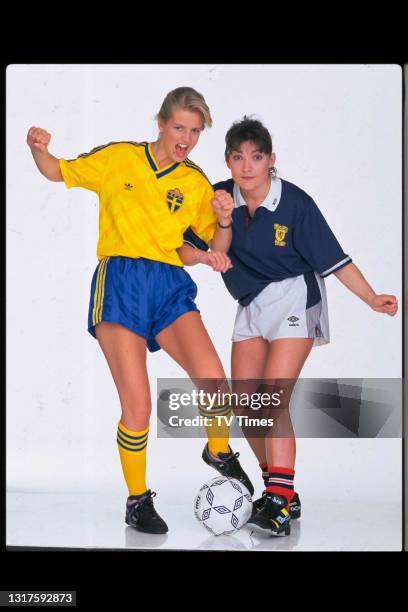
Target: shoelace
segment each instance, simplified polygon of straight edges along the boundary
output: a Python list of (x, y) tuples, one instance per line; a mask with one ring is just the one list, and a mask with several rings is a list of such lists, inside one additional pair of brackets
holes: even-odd
[(145, 498), (138, 503), (134, 504), (134, 509), (138, 509), (141, 505), (146, 506), (153, 506), (152, 498), (156, 497), (157, 493), (153, 491), (149, 493), (148, 493)]
[(144, 502), (144, 511), (150, 515), (151, 516), (156, 515), (156, 512), (154, 508), (152, 498), (156, 497), (156, 492), (151, 492)]
[(230, 462), (235, 459), (239, 457), (241, 453), (237, 452), (232, 455), (232, 456), (225, 459), (224, 462)]

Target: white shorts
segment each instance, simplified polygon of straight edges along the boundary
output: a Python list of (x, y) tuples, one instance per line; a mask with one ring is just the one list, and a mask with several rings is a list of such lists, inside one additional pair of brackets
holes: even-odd
[(326, 292), (324, 279), (314, 272), (270, 283), (248, 306), (238, 306), (233, 332), (232, 341), (237, 342), (256, 337), (262, 337), (270, 342), (279, 338), (314, 338), (314, 347), (329, 343), (329, 325)]

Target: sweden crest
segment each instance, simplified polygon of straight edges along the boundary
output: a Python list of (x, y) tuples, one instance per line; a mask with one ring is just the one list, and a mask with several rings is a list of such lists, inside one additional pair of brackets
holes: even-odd
[(168, 207), (171, 213), (177, 212), (183, 203), (184, 199), (183, 195), (178, 188), (167, 191), (167, 201)]

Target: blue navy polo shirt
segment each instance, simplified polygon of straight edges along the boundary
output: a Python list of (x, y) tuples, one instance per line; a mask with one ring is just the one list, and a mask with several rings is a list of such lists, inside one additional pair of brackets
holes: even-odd
[[(313, 199), (304, 191), (295, 185), (283, 179), (276, 178), (271, 181), (270, 191), (262, 204), (258, 206), (252, 218), (239, 188), (232, 179), (216, 183), (213, 190), (222, 189), (233, 195), (235, 206), (233, 213), (233, 238), (228, 254), (234, 267), (221, 275), (229, 292), (243, 306), (248, 305), (269, 283), (315, 271), (323, 278), (353, 261), (343, 250)], [(208, 246), (189, 229), (184, 236), (184, 241), (204, 250), (208, 250)]]

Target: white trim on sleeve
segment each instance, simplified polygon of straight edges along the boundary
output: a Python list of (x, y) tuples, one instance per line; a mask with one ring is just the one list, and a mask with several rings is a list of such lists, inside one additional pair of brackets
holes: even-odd
[(324, 277), (329, 274), (333, 272), (337, 269), (341, 267), (346, 263), (350, 261), (351, 263), (351, 257), (347, 256), (347, 257), (319, 275), (322, 277)]

